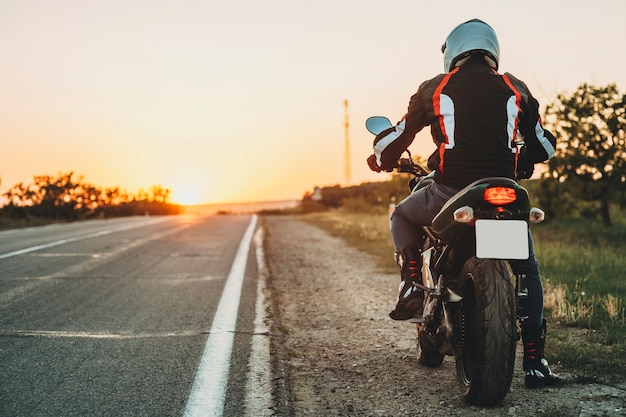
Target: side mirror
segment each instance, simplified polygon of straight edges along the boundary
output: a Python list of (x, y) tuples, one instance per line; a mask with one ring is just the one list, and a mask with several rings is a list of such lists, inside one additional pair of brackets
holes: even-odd
[(393, 125), (388, 118), (381, 116), (372, 116), (367, 119), (365, 124), (368, 131), (373, 134), (376, 135), (389, 128), (393, 127)]

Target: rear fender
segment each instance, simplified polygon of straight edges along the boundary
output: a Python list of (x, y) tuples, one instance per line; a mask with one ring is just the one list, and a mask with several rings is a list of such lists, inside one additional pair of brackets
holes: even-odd
[(471, 227), (467, 224), (454, 221), (454, 212), (458, 209), (464, 206), (469, 206), (473, 208), (478, 217), (485, 218), (492, 218), (492, 212), (495, 213), (496, 206), (491, 205), (483, 200), (485, 189), (492, 186), (506, 186), (515, 189), (517, 198), (515, 202), (505, 205), (501, 205), (502, 209), (507, 211), (517, 218), (524, 218), (528, 219), (528, 213), (530, 209), (530, 202), (527, 191), (513, 180), (508, 178), (495, 177), (482, 179), (472, 183), (456, 194), (444, 205), (432, 222), (432, 228), (439, 238), (445, 243), (451, 242), (460, 229)]

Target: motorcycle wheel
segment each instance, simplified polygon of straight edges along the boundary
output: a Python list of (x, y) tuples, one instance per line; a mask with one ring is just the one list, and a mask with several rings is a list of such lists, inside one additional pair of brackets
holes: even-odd
[(465, 263), (461, 276), (464, 280), (464, 297), (461, 303), (459, 316), (461, 333), (456, 345), (455, 353), (457, 377), (461, 393), (470, 403), (478, 405), (495, 405), (500, 403), (509, 391), (513, 375), (516, 344), (516, 302), (513, 281), (513, 275), (507, 262), (499, 260), (483, 259), (472, 257)]

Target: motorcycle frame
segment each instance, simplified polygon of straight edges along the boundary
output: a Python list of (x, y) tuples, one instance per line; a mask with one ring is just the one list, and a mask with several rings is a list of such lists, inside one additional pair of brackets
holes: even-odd
[[(453, 242), (458, 239), (466, 239), (475, 238), (473, 228), (468, 226), (467, 233), (456, 237), (449, 243), (444, 243), (437, 236), (431, 226), (423, 226), (422, 229), (426, 238), (425, 248), (422, 252), (422, 288), (426, 294), (422, 321), (411, 321), (417, 324), (417, 331), (424, 330), (436, 338), (432, 341), (442, 354), (453, 354), (452, 347), (452, 342), (457, 330), (453, 316), (464, 297), (463, 290), (463, 278), (459, 276), (460, 268), (471, 256), (475, 256), (475, 246), (471, 244), (460, 249), (461, 254), (456, 258), (450, 258), (453, 247)], [(527, 318), (520, 309), (520, 300), (528, 297), (528, 291), (525, 284), (525, 274), (515, 276), (515, 289), (517, 304), (516, 310), (518, 322), (521, 322)], [(441, 271), (445, 261), (451, 265), (449, 281), (444, 279), (445, 274), (440, 272), (437, 276), (437, 271)], [(443, 317), (438, 316), (443, 312)]]

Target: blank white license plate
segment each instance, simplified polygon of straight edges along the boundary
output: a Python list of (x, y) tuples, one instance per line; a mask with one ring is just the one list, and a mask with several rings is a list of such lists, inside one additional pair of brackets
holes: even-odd
[(475, 224), (476, 232), (476, 257), (481, 258), (504, 259), (527, 259), (529, 256), (528, 231), (528, 226), (526, 222), (522, 220), (500, 220), (478, 219)]

